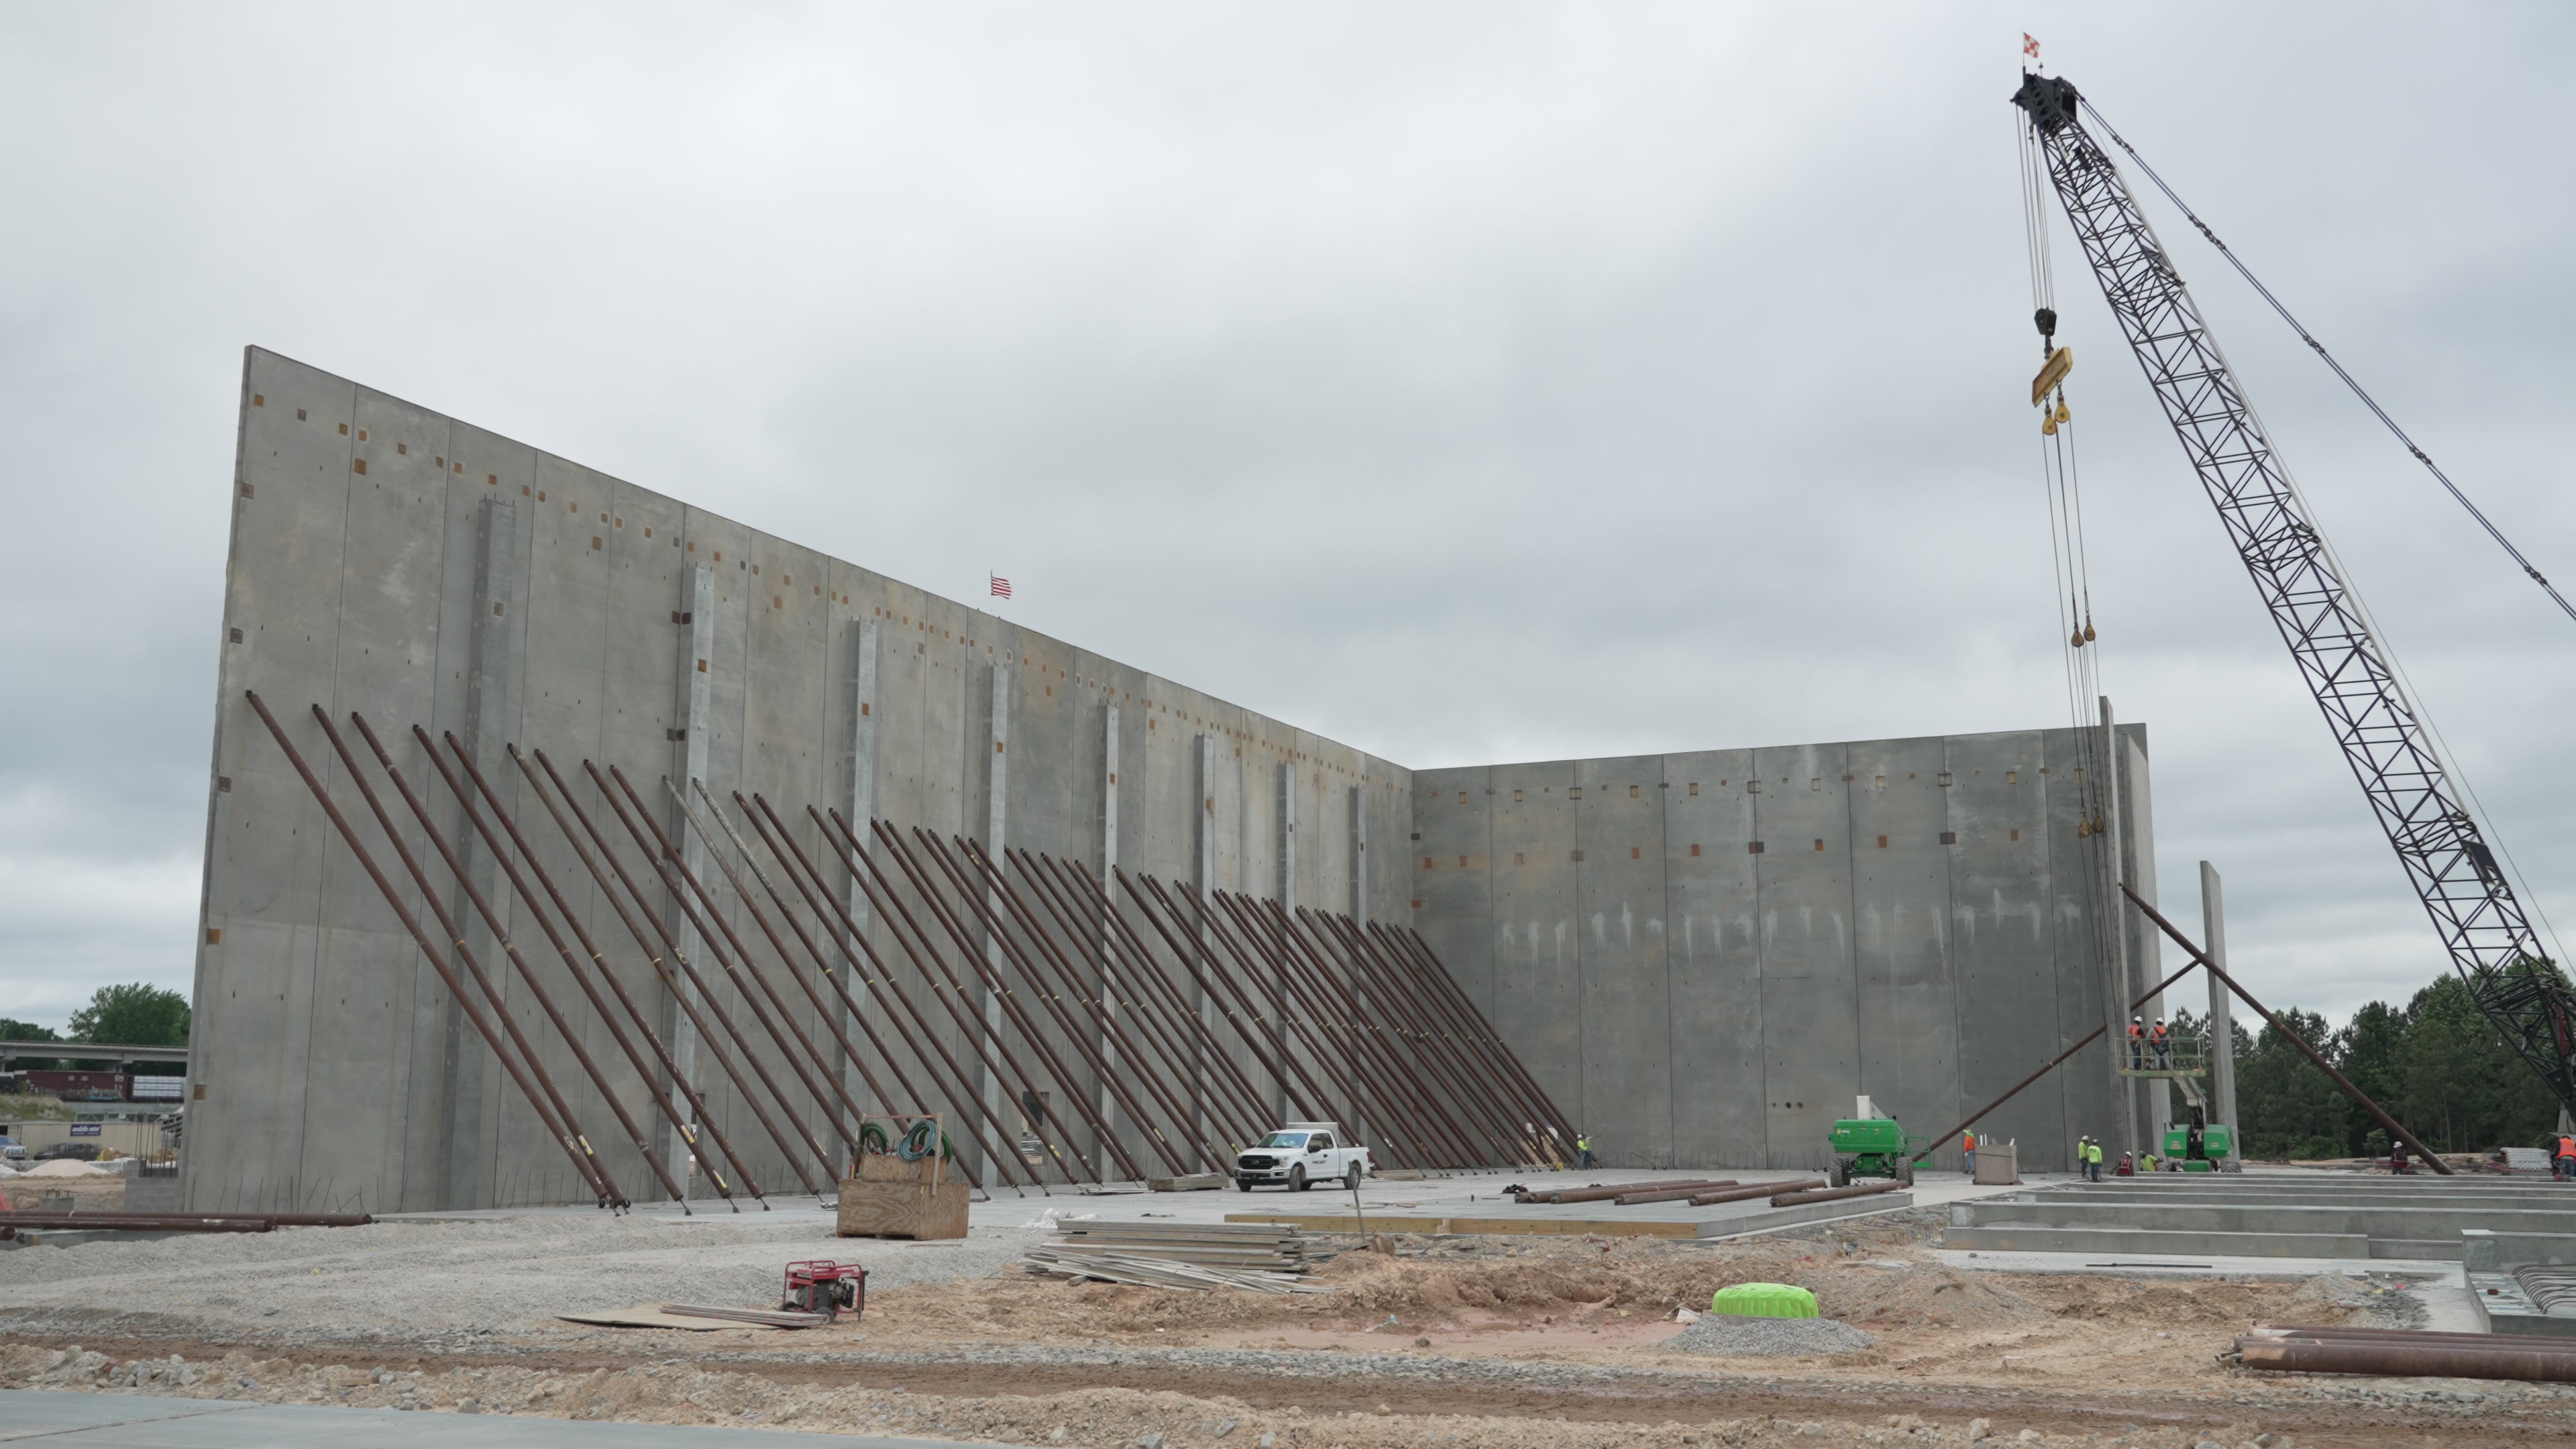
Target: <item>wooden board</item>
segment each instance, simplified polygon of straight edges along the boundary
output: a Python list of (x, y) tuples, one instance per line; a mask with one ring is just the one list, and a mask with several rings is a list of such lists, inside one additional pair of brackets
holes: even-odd
[(660, 1305), (648, 1303), (629, 1308), (557, 1315), (561, 1320), (601, 1326), (677, 1329), (691, 1331), (707, 1331), (751, 1326), (731, 1321), (669, 1314), (662, 1311)]
[(860, 1236), (923, 1239), (955, 1239), (967, 1236), (969, 1191), (964, 1183), (950, 1182), (934, 1187), (913, 1183), (844, 1179), (839, 1185), (837, 1235), (845, 1237)]
[(938, 1164), (928, 1157), (916, 1162), (906, 1162), (896, 1155), (871, 1153), (858, 1157), (858, 1176), (862, 1181), (900, 1183), (933, 1184), (943, 1177)]
[(1207, 1191), (1220, 1190), (1230, 1185), (1232, 1179), (1224, 1174), (1211, 1173), (1149, 1179), (1147, 1185), (1151, 1192)]

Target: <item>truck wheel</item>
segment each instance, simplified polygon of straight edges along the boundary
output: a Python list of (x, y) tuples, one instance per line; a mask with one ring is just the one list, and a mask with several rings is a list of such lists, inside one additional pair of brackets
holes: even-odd
[(1302, 1164), (1292, 1165), (1288, 1181), (1288, 1188), (1293, 1192), (1301, 1192), (1307, 1190), (1309, 1184)]
[(1248, 1178), (1239, 1176), (1235, 1178), (1235, 1186), (1240, 1190), (1249, 1193), (1253, 1188), (1253, 1182)]
[(1344, 1185), (1348, 1190), (1356, 1192), (1361, 1181), (1362, 1175), (1359, 1163), (1353, 1162), (1348, 1166), (1344, 1175)]

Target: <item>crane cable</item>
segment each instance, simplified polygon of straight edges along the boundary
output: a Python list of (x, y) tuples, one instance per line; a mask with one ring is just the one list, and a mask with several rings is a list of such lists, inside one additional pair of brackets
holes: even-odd
[[(2079, 838), (2107, 830), (2099, 792), (2109, 778), (2107, 753), (2096, 745), (2094, 715), (2084, 706), (2104, 693), (2094, 641), (2089, 592), (2089, 552), (2084, 540), (2079, 476), (2072, 439), (2072, 415), (2061, 384), (2053, 392), (2043, 416), (2041, 443), (2043, 486), (2049, 518), (2054, 590), (2060, 602), (2058, 635), (2069, 720), (2078, 749)], [(2047, 223), (2045, 164), (2030, 126), (2016, 118), (2021, 157), (2025, 231), (2035, 319), (2042, 319), (2044, 360), (2053, 336), (2046, 324), (2054, 319), (2054, 284)]]
[(2540, 585), (2571, 619), (2576, 619), (2576, 605), (2560, 592), (2400, 426), (2311, 332), (2304, 326), (2216, 233), (2154, 170), (2088, 100), (2078, 96), (2084, 110), (2141, 171), (2394, 436), (2406, 448), (2533, 581)]
[[(2085, 545), (2072, 419), (2062, 380), (2040, 401), (2045, 404), (2040, 438), (2043, 486), (2049, 521), (2054, 595), (2058, 612), (2057, 637), (2076, 758), (2075, 783), (2078, 840), (2107, 845), (2105, 807), (2115, 780), (2112, 748), (2088, 702), (2104, 697), (2089, 596), (2089, 551)], [(2035, 130), (2017, 117), (2025, 230), (2034, 320), (2043, 336), (2043, 366), (2052, 354), (2056, 318), (2047, 206), (2051, 186)], [(2123, 921), (2104, 871), (2078, 870), (2088, 921)], [(2118, 951), (2113, 931), (2089, 931), (2094, 969), (2106, 984), (2118, 975)], [(2123, 988), (2106, 989), (2106, 996), (2126, 994)], [(2099, 857), (2107, 868), (2113, 856)]]

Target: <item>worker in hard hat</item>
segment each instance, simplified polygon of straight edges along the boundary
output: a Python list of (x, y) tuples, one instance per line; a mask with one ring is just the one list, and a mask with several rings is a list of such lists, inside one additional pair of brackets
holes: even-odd
[(2171, 1034), (2164, 1018), (2158, 1018), (2149, 1030), (2148, 1042), (2157, 1071), (2170, 1071), (2172, 1065), (2171, 1044)]
[(1577, 1136), (1575, 1145), (1578, 1155), (1578, 1164), (1581, 1169), (1589, 1170), (1597, 1166), (1590, 1137), (1587, 1132)]
[(2127, 1030), (2131, 1071), (2144, 1070), (2145, 1029), (2142, 1017), (2134, 1016)]
[(1975, 1135), (1972, 1130), (1962, 1129), (1962, 1143), (1966, 1173), (1973, 1182), (1975, 1171), (1975, 1156), (1977, 1143)]

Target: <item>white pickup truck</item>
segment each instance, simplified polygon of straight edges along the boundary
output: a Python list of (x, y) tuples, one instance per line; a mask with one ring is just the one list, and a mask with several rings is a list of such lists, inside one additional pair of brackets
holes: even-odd
[(1290, 1122), (1238, 1156), (1235, 1173), (1236, 1187), (1247, 1192), (1262, 1184), (1277, 1184), (1299, 1192), (1320, 1181), (1338, 1181), (1343, 1186), (1353, 1188), (1375, 1169), (1367, 1148), (1348, 1139), (1335, 1122)]

